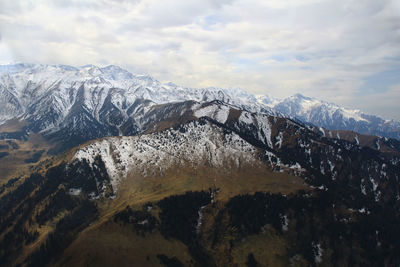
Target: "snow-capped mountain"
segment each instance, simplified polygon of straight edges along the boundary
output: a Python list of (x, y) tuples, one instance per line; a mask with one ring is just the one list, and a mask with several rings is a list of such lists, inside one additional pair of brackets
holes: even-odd
[[(149, 131), (143, 135), (122, 137), (110, 137), (93, 141), (76, 151), (73, 158), (79, 161), (85, 160), (92, 165), (96, 162), (96, 158), (100, 157), (104, 162), (114, 193), (118, 190), (119, 183), (129, 174), (135, 173), (141, 176), (153, 176), (164, 172), (172, 167), (194, 167), (205, 164), (214, 168), (237, 168), (249, 165), (249, 168), (258, 164), (266, 165), (273, 170), (285, 172), (304, 177), (309, 183), (320, 186), (334, 180), (343, 178), (349, 169), (354, 169), (353, 176), (359, 176), (360, 180), (353, 181), (361, 188), (368, 188), (369, 192), (378, 199), (380, 194), (377, 188), (386, 178), (383, 173), (390, 173), (397, 177), (395, 170), (399, 162), (400, 150), (399, 142), (391, 139), (375, 137), (371, 145), (366, 144), (361, 147), (360, 143), (365, 141), (366, 136), (356, 135), (354, 140), (349, 141), (334, 135), (331, 131), (321, 132), (286, 118), (240, 110), (221, 102), (209, 102), (201, 104), (191, 102), (191, 107), (186, 109), (184, 117), (193, 119), (180, 122), (164, 129), (153, 131), (149, 126)], [(370, 159), (359, 166), (352, 166), (351, 158), (355, 159), (356, 154)], [(163, 124), (167, 121), (174, 120), (173, 116), (166, 115), (166, 121), (157, 123)], [(375, 150), (372, 154), (366, 150), (371, 148)], [(386, 161), (384, 165), (380, 164), (378, 159)]]
[(167, 104), (189, 101), (201, 103), (218, 100), (237, 108), (259, 113), (286, 116), (330, 129), (341, 129), (357, 131), (364, 133), (400, 138), (400, 123), (392, 121), (388, 122), (380, 118), (341, 108), (335, 105), (298, 95), (282, 100), (267, 96), (256, 96), (240, 89), (204, 88), (199, 89), (182, 87), (171, 83), (162, 83), (147, 75), (135, 75), (117, 66), (109, 66), (102, 68), (91, 65), (86, 65), (78, 68), (62, 65), (17, 64), (0, 66), (0, 124), (14, 118), (27, 121), (26, 131), (40, 132), (49, 137), (63, 140), (70, 147), (88, 140), (104, 136), (133, 135), (143, 131), (158, 117), (165, 116), (165, 108), (170, 109), (168, 114), (178, 117), (186, 111), (180, 110), (181, 114), (177, 113), (173, 108), (184, 109), (185, 105), (175, 106)]
[(180, 87), (171, 83), (163, 84), (149, 76), (141, 75), (134, 75), (116, 66), (101, 68), (92, 65), (88, 65), (77, 68), (61, 65), (43, 65), (19, 64), (0, 67), (0, 123), (13, 118), (17, 118), (29, 122), (26, 131), (41, 132), (47, 136), (54, 137), (64, 140), (70, 140), (72, 145), (103, 136), (135, 134), (143, 130), (143, 117), (154, 107), (161, 104), (179, 102), (191, 100), (200, 102), (218, 99), (226, 103), (255, 112), (272, 113), (271, 109), (257, 103), (253, 95), (238, 89), (233, 90), (214, 88), (195, 89)]
[(257, 161), (257, 156), (256, 149), (251, 145), (245, 141), (236, 133), (224, 133), (224, 129), (204, 121), (201, 122), (194, 121), (185, 124), (178, 129), (167, 129), (163, 131), (140, 136), (114, 137), (110, 137), (97, 142), (94, 142), (78, 150), (75, 154), (74, 159), (81, 160), (85, 159), (92, 165), (95, 161), (96, 156), (100, 156), (104, 163), (111, 181), (112, 188), (117, 191), (119, 183), (129, 174), (136, 173), (145, 177), (163, 173), (173, 166), (187, 166), (195, 167), (199, 165), (206, 164), (216, 168), (225, 168), (229, 166), (239, 167), (239, 164), (251, 164)]
[(336, 129), (353, 131), (365, 134), (376, 135), (400, 139), (400, 123), (392, 120), (385, 120), (377, 116), (364, 114), (359, 110), (353, 110), (344, 108), (332, 103), (325, 102), (317, 99), (304, 96), (300, 94), (298, 94), (279, 101), (273, 100), (269, 106), (275, 110), (294, 118), (328, 129)]
[[(158, 104), (190, 100), (199, 101), (211, 101), (217, 99), (227, 103), (255, 111), (269, 112), (270, 109), (258, 104), (256, 98), (251, 94), (239, 89), (206, 88), (200, 89), (187, 88), (168, 83), (163, 84), (148, 75), (134, 75), (116, 66), (109, 66), (102, 68), (91, 65), (87, 65), (77, 68), (61, 65), (47, 65), (19, 64), (0, 66), (1, 99), (2, 107), (8, 103), (9, 108), (2, 108), (0, 119), (1, 122), (19, 115), (28, 118), (35, 114), (39, 115), (46, 111), (53, 113), (57, 117), (47, 125), (39, 125), (40, 130), (45, 130), (54, 127), (59, 118), (64, 118), (72, 109), (76, 101), (81, 101), (87, 111), (95, 117), (99, 116), (100, 110), (108, 100), (120, 110), (123, 110), (132, 105), (136, 99), (146, 99)], [(52, 110), (43, 110), (45, 105)]]

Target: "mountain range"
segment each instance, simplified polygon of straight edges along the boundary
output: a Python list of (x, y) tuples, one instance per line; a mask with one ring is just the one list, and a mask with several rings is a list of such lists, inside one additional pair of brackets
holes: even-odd
[(268, 96), (256, 96), (240, 89), (205, 88), (197, 89), (178, 86), (172, 83), (161, 83), (150, 76), (142, 75), (134, 75), (117, 66), (109, 66), (101, 68), (89, 64), (78, 68), (61, 65), (16, 64), (0, 66), (0, 123), (15, 119), (26, 122), (25, 132), (39, 132), (53, 139), (64, 140), (68, 148), (91, 139), (107, 136), (136, 134), (145, 130), (150, 121), (154, 120), (155, 111), (163, 104), (189, 101), (206, 102), (217, 100), (232, 106), (252, 112), (283, 116), (302, 122), (332, 130), (347, 130), (372, 135), (395, 138), (400, 138), (400, 123), (392, 120), (388, 121), (373, 115), (367, 115), (357, 110), (346, 109), (333, 104), (306, 97), (299, 94), (281, 100)]
[(299, 95), (280, 100), (267, 96), (256, 96), (239, 89), (206, 88), (202, 89), (185, 88), (169, 83), (161, 83), (149, 76), (134, 75), (116, 66), (101, 68), (90, 65), (78, 68), (61, 65), (42, 65), (19, 64), (0, 66), (0, 164), (0, 266), (311, 266), (399, 266), (400, 234), (397, 230), (400, 223), (400, 141), (394, 138), (362, 134), (361, 131), (386, 131), (395, 135), (398, 122), (388, 121)]

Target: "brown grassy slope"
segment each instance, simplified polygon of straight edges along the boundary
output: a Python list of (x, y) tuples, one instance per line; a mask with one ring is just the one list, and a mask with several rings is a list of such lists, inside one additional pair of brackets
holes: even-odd
[[(48, 150), (55, 146), (55, 144), (47, 140), (40, 134), (30, 133), (27, 140), (0, 140), (0, 152), (9, 152), (7, 156), (0, 158), (0, 185), (6, 182), (11, 178), (23, 176), (32, 172), (31, 167), (37, 165), (37, 162), (52, 158), (47, 154)], [(23, 127), (27, 125), (26, 121), (13, 119), (0, 126), (0, 133), (18, 132), (23, 130)], [(43, 149), (43, 152), (36, 162), (24, 162), (32, 158), (33, 155)]]
[[(176, 257), (187, 266), (192, 266), (191, 258), (185, 245), (178, 241), (164, 239), (158, 231), (148, 234), (144, 237), (137, 235), (127, 226), (118, 225), (113, 222), (113, 216), (128, 205), (137, 209), (147, 202), (155, 202), (174, 194), (182, 194), (187, 191), (198, 191), (216, 187), (220, 189), (215, 199), (224, 204), (230, 198), (238, 194), (253, 193), (257, 191), (280, 192), (287, 194), (302, 189), (308, 189), (301, 178), (284, 173), (271, 172), (266, 166), (248, 166), (237, 169), (215, 169), (208, 166), (200, 166), (196, 168), (172, 168), (162, 176), (150, 177), (144, 177), (132, 174), (121, 184), (117, 198), (113, 200), (103, 200), (99, 205), (101, 215), (99, 220), (84, 231), (79, 236), (64, 252), (58, 265), (62, 266), (160, 266), (156, 254), (164, 254), (170, 257)], [(243, 262), (244, 252), (235, 252), (239, 262)], [(278, 250), (281, 255), (283, 250), (281, 242), (275, 238), (273, 243), (279, 244)]]
[(169, 257), (176, 257), (186, 266), (190, 265), (191, 258), (186, 246), (179, 241), (173, 239), (167, 240), (161, 236), (159, 232), (150, 233), (145, 236), (138, 235), (127, 226), (120, 225), (110, 221), (101, 225), (89, 229), (83, 232), (64, 253), (61, 259), (55, 266), (162, 266), (157, 258), (157, 254), (163, 254)]
[(25, 120), (11, 119), (4, 123), (5, 124), (0, 125), (0, 132), (14, 132), (21, 131), (23, 127), (27, 126), (28, 124)]
[[(0, 140), (0, 152), (7, 152), (10, 154), (0, 159), (0, 184), (7, 182), (8, 179), (21, 176), (26, 175), (30, 173), (30, 168), (40, 161), (46, 160), (51, 158), (51, 156), (47, 155), (47, 151), (54, 145), (47, 141), (39, 134), (35, 134), (31, 133), (27, 140)], [(26, 160), (32, 159), (33, 155), (43, 150), (43, 152), (36, 162), (26, 162)]]
[(259, 191), (264, 191), (276, 193), (279, 192), (286, 194), (308, 188), (303, 179), (283, 172), (272, 172), (266, 165), (254, 165), (242, 166), (238, 169), (228, 165), (225, 169), (215, 168), (206, 165), (198, 166), (197, 168), (178, 166), (171, 167), (165, 174), (159, 175), (152, 177), (144, 177), (138, 174), (132, 173), (124, 180), (120, 186), (116, 199), (104, 201), (103, 206), (105, 212), (118, 210), (124, 208), (128, 205), (141, 205), (147, 202), (155, 202), (174, 194), (182, 194), (188, 191), (199, 191), (203, 190), (208, 191), (209, 188), (217, 188), (221, 189), (217, 196), (217, 200), (226, 201), (232, 197), (239, 194), (253, 193)]

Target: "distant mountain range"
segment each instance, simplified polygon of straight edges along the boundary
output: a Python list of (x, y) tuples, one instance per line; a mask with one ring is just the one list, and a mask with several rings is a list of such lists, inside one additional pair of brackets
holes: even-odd
[(282, 100), (265, 95), (257, 96), (237, 88), (231, 89), (225, 89), (212, 87), (199, 89), (182, 87), (171, 83), (161, 83), (150, 76), (142, 75), (135, 75), (117, 66), (109, 66), (101, 68), (92, 65), (88, 65), (77, 68), (71, 66), (61, 65), (16, 64), (0, 66), (0, 123), (17, 118), (28, 122), (27, 131), (41, 132), (49, 136), (57, 136), (61, 138), (87, 140), (103, 136), (114, 135), (129, 135), (142, 131), (151, 118), (147, 118), (148, 112), (161, 104), (189, 101), (204, 102), (218, 100), (230, 105), (253, 112), (260, 112), (266, 114), (283, 116), (328, 129), (348, 130), (366, 134), (400, 139), (400, 123), (392, 120), (385, 120), (377, 116), (365, 114), (357, 110), (346, 109), (342, 107), (298, 94)]
[(357, 110), (346, 109), (337, 105), (312, 98), (306, 97), (300, 94), (297, 94), (271, 105), (275, 111), (286, 114), (299, 120), (305, 122), (328, 129), (347, 130), (370, 135), (376, 135), (400, 139), (400, 124), (398, 121), (390, 120), (386, 120), (374, 115), (369, 115)]

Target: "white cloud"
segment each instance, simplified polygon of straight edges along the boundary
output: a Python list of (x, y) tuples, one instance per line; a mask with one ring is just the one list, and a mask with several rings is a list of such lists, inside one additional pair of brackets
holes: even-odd
[[(122, 0), (106, 1), (68, 1), (62, 0), (24, 1), (2, 0), (0, 4), (0, 61), (16, 60), (33, 62), (81, 65), (89, 63), (102, 65), (118, 64), (132, 71), (149, 73), (161, 80), (170, 80), (182, 85), (199, 87), (204, 86), (241, 87), (255, 93), (268, 93), (282, 98), (297, 92), (372, 112), (387, 115), (383, 108), (373, 107), (373, 94), (363, 96), (370, 105), (361, 104), (357, 102), (367, 77), (383, 71), (398, 67), (400, 56), (400, 2), (396, 0), (374, 1), (321, 0), (283, 1), (231, 0), (222, 1), (212, 0), (196, 1), (176, 0), (172, 1), (150, 0), (126, 1)], [(393, 108), (399, 115), (399, 109), (396, 104)]]
[(397, 84), (390, 87), (387, 91), (383, 92), (375, 93), (367, 95), (369, 96), (361, 95), (358, 99), (360, 109), (367, 109), (374, 113), (379, 113), (383, 116), (388, 119), (394, 119), (400, 121), (399, 105), (400, 95), (400, 84)]
[(7, 64), (13, 62), (13, 55), (11, 51), (8, 47), (4, 42), (1, 42), (1, 36), (0, 38), (0, 64)]

